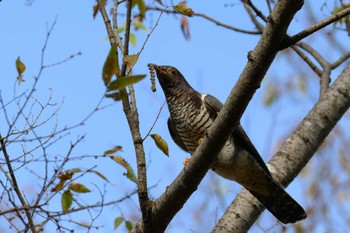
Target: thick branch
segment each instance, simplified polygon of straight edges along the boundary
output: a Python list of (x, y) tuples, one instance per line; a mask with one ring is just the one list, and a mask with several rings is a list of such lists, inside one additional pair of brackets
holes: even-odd
[[(316, 104), (299, 125), (290, 137), (286, 140), (281, 149), (271, 160), (268, 165), (274, 176), (282, 185), (287, 186), (297, 175), (307, 163), (339, 120), (350, 107), (350, 64), (342, 73)], [(219, 221), (212, 232), (247, 232), (263, 210), (263, 206), (249, 193), (244, 188), (232, 203), (223, 216)]]
[[(249, 60), (235, 87), (232, 90), (223, 108), (200, 145), (185, 168), (171, 185), (167, 189), (163, 195), (154, 203), (152, 213), (153, 215), (152, 220), (153, 232), (163, 232), (175, 214), (179, 211), (190, 196), (197, 188), (198, 185), (204, 176), (230, 134), (239, 121), (252, 96), (259, 87), (262, 80), (278, 51), (281, 43), (285, 37), (287, 29), (295, 13), (301, 8), (303, 1), (296, 1), (282, 0), (277, 3), (269, 18), (268, 22), (259, 42), (255, 49), (249, 55)], [(143, 232), (144, 227), (141, 220), (134, 229), (134, 232)]]

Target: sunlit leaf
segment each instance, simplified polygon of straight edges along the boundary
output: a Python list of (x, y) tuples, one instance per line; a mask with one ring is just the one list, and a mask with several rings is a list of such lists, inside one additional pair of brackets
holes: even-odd
[(118, 146), (116, 146), (113, 148), (109, 150), (106, 150), (103, 155), (109, 155), (115, 153), (119, 151), (122, 151), (122, 146), (116, 145)]
[(116, 80), (112, 81), (108, 86), (108, 90), (110, 91), (117, 90), (121, 90), (125, 88), (127, 86), (136, 83), (140, 81), (147, 76), (145, 75), (137, 75), (133, 76), (121, 77)]
[(117, 217), (114, 221), (114, 230), (116, 230), (124, 220), (124, 218), (122, 217)]
[(82, 184), (75, 182), (73, 182), (69, 184), (69, 189), (75, 192), (80, 193), (84, 193), (91, 192), (87, 187)]
[(71, 207), (73, 198), (72, 193), (71, 194), (70, 190), (66, 190), (62, 195), (61, 202), (62, 210), (65, 212)]
[(150, 136), (152, 137), (155, 142), (157, 147), (166, 155), (169, 156), (169, 152), (168, 145), (166, 142), (160, 135), (156, 134), (151, 134)]
[(125, 226), (129, 232), (130, 231), (133, 229), (133, 224), (129, 221), (125, 221)]
[(124, 167), (127, 171), (126, 175), (125, 173), (124, 175), (129, 179), (137, 184), (138, 182), (134, 172), (130, 165), (125, 159), (120, 156), (111, 156), (112, 159), (119, 164)]
[(185, 5), (180, 3), (181, 4), (179, 4), (175, 6), (173, 6), (174, 9), (180, 13), (186, 16), (191, 17), (194, 13), (194, 11), (192, 9)]
[(92, 170), (92, 172), (99, 176), (101, 178), (109, 183), (109, 180), (101, 173), (95, 170)]
[(108, 55), (103, 67), (102, 76), (104, 83), (107, 86), (110, 82), (113, 76), (113, 75), (118, 74), (119, 70), (119, 64), (117, 52), (111, 47), (111, 48)]
[(19, 76), (23, 76), (22, 75), (26, 69), (26, 66), (25, 65), (21, 60), (19, 56), (16, 60), (16, 68)]

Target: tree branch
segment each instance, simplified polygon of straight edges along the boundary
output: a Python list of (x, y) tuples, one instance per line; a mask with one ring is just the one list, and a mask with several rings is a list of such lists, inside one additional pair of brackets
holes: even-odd
[[(164, 194), (154, 202), (152, 213), (153, 215), (152, 220), (153, 232), (163, 232), (175, 214), (179, 211), (190, 196), (195, 190), (224, 144), (231, 133), (238, 123), (244, 111), (255, 92), (260, 86), (261, 81), (279, 50), (280, 45), (285, 37), (287, 29), (293, 17), (303, 4), (302, 0), (297, 1), (281, 0), (276, 5), (270, 16), (265, 29), (256, 48), (248, 56), (249, 60), (244, 70), (235, 86), (232, 90), (224, 106), (198, 148), (184, 169), (170, 186), (168, 186)], [(143, 222), (141, 220), (132, 231), (135, 232), (144, 232)]]
[(3, 152), (6, 162), (6, 166), (7, 164), (9, 175), (10, 173), (11, 180), (8, 181), (11, 182), (11, 185), (14, 189), (23, 207), (29, 223), (29, 226), (32, 232), (35, 233), (36, 231), (34, 222), (27, 204), (19, 188), (16, 177), (13, 170), (9, 156), (9, 155), (7, 152), (5, 143), (4, 138), (3, 139), (0, 133), (0, 137), (1, 151)]
[[(279, 151), (271, 160), (268, 165), (275, 179), (285, 186), (286, 186), (294, 179), (307, 163), (339, 120), (350, 107), (350, 65), (348, 65), (337, 79), (316, 104), (299, 125), (293, 133), (284, 143)], [(262, 205), (246, 190), (242, 189), (215, 227), (213, 232), (247, 232), (252, 224), (253, 224), (264, 209)]]
[(287, 42), (283, 45), (283, 49), (288, 47), (291, 45), (293, 45), (299, 41), (307, 37), (317, 31), (335, 22), (348, 15), (350, 15), (350, 8), (345, 8), (345, 9), (313, 25), (308, 28), (307, 28), (293, 36), (292, 36), (285, 41)]

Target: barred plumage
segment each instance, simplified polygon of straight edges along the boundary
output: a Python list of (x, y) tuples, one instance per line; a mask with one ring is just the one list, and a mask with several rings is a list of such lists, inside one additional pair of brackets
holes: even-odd
[[(302, 207), (286, 192), (280, 184), (274, 181), (266, 165), (242, 128), (239, 124), (225, 144), (211, 168), (218, 174), (228, 179), (238, 182), (251, 192), (270, 212), (283, 223), (292, 223), (304, 219), (306, 214)], [(156, 71), (158, 79), (165, 94), (170, 113), (168, 121), (168, 128), (173, 139), (178, 146), (190, 153), (194, 153), (204, 135), (215, 119), (222, 107), (222, 103), (214, 97), (208, 94), (202, 94), (194, 90), (176, 68), (168, 66), (160, 66), (152, 65)]]

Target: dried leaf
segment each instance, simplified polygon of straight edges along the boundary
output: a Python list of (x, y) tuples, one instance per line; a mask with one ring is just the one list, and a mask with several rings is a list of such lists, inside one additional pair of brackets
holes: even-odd
[(60, 180), (60, 181), (55, 187), (50, 190), (53, 192), (57, 192), (63, 189), (63, 188), (65, 184), (65, 180)]
[(175, 6), (173, 6), (174, 9), (180, 13), (186, 16), (191, 17), (194, 13), (194, 11), (192, 9), (185, 5), (181, 3)]
[(71, 194), (70, 190), (66, 190), (62, 195), (61, 202), (62, 210), (65, 212), (71, 207), (73, 198), (72, 193)]
[(121, 77), (116, 80), (112, 81), (108, 86), (108, 90), (110, 91), (117, 90), (122, 90), (127, 86), (136, 83), (140, 81), (147, 76), (145, 75), (137, 75), (133, 76)]
[(111, 156), (112, 159), (119, 164), (124, 167), (127, 171), (126, 175), (125, 173), (124, 175), (129, 179), (137, 184), (138, 182), (134, 172), (130, 165), (125, 159), (120, 156)]
[(93, 18), (95, 19), (97, 14), (99, 10), (99, 3), (97, 3), (97, 4), (93, 6)]
[(181, 29), (186, 40), (190, 40), (190, 33), (188, 19), (183, 16), (182, 16), (180, 21)]
[(103, 155), (109, 155), (115, 153), (119, 151), (122, 151), (122, 146), (116, 145), (118, 146), (116, 146), (113, 148), (109, 150), (106, 150)]
[(80, 193), (84, 193), (91, 192), (87, 187), (81, 184), (76, 182), (73, 182), (69, 184), (69, 189), (75, 192)]
[(109, 84), (113, 76), (114, 75), (119, 73), (119, 64), (117, 52), (116, 53), (115, 49), (111, 48), (104, 64), (102, 74), (102, 78), (106, 86)]
[(122, 217), (117, 217), (114, 221), (114, 230), (116, 230), (124, 220), (124, 218)]
[(167, 156), (169, 156), (169, 152), (168, 145), (166, 142), (160, 135), (156, 134), (150, 134), (151, 138), (152, 137), (155, 142), (157, 147)]

